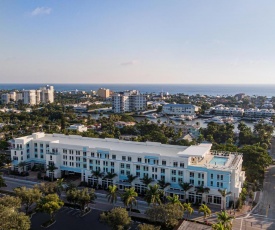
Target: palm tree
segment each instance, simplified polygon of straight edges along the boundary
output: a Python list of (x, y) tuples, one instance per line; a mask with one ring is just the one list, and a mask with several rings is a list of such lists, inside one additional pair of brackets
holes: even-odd
[(179, 183), (180, 187), (184, 190), (184, 200), (186, 200), (186, 192), (194, 186), (188, 183)]
[(112, 203), (113, 204), (113, 208), (114, 206), (117, 201), (118, 189), (116, 185), (109, 185), (108, 190), (108, 194), (105, 196), (108, 198), (108, 202)]
[[(210, 189), (211, 188), (201, 186), (197, 186), (196, 189), (196, 194), (200, 194), (209, 193)], [(203, 199), (202, 200), (203, 202)]]
[(158, 180), (158, 184), (161, 189), (164, 189), (172, 184), (168, 183), (170, 182), (165, 182), (165, 180)]
[(231, 194), (231, 192), (227, 192), (227, 190), (226, 189), (220, 190), (222, 189), (218, 189), (218, 190), (221, 195), (223, 200), (222, 205), (223, 206), (222, 209), (223, 210), (227, 209), (226, 208), (226, 199), (227, 195)]
[(169, 202), (174, 205), (178, 205), (179, 206), (183, 209), (184, 209), (184, 206), (179, 199), (179, 196), (175, 194), (174, 193), (172, 197), (170, 196), (167, 197), (168, 201)]
[(152, 178), (148, 178), (150, 177), (146, 174), (141, 180), (141, 182), (147, 186), (148, 188), (148, 186), (152, 181), (153, 183), (153, 179)]
[[(101, 179), (104, 175), (104, 173), (102, 172), (100, 172), (100, 170), (95, 170), (97, 171), (92, 171), (92, 176), (96, 178), (98, 180), (100, 177)], [(98, 189), (98, 185), (99, 181), (98, 181), (97, 182), (97, 187)]]
[(192, 209), (192, 204), (190, 203), (184, 203), (183, 207), (184, 205), (184, 211), (187, 211), (187, 217), (191, 216), (194, 211), (193, 207)]
[[(108, 172), (107, 173), (103, 178), (103, 179), (112, 180), (114, 179), (112, 178), (114, 178), (118, 175), (116, 173)], [(108, 181), (107, 182), (107, 186), (105, 187), (109, 186)]]
[(159, 189), (159, 187), (156, 183), (155, 185), (149, 185), (149, 187), (146, 191), (145, 197), (144, 198), (145, 200), (148, 204), (149, 206), (152, 202), (153, 205), (160, 204), (161, 204), (161, 193)]
[(51, 181), (53, 181), (54, 176), (54, 172), (57, 168), (58, 169), (55, 165), (56, 164), (52, 163), (48, 165), (46, 170), (50, 172), (51, 174)]
[(60, 197), (62, 191), (64, 191), (64, 178), (60, 178), (62, 179), (57, 179), (56, 183), (56, 187), (57, 193), (59, 196)]
[(138, 176), (134, 176), (131, 174), (129, 175), (127, 175), (127, 182), (131, 184), (137, 177), (138, 179)]
[(225, 228), (222, 223), (218, 222), (218, 223), (212, 225), (212, 229), (215, 230), (227, 230), (229, 229), (225, 229)]
[(22, 161), (18, 164), (18, 168), (22, 169), (24, 173), (25, 169), (25, 166), (28, 164), (26, 162)]
[(217, 214), (218, 222), (222, 224), (225, 228), (226, 229), (231, 229), (232, 227), (232, 225), (231, 220), (235, 217), (228, 215), (229, 214), (225, 211), (223, 211)]
[(211, 215), (211, 211), (208, 207), (207, 205), (203, 204), (199, 207), (199, 213), (203, 212), (202, 213), (204, 214), (204, 219), (206, 219), (206, 217)]
[(132, 207), (134, 203), (135, 206), (137, 203), (137, 201), (135, 197), (139, 196), (138, 195), (137, 192), (136, 192), (134, 187), (130, 187), (132, 188), (125, 188), (125, 192), (123, 193), (121, 197), (123, 202), (126, 207), (130, 207), (129, 208), (131, 214)]

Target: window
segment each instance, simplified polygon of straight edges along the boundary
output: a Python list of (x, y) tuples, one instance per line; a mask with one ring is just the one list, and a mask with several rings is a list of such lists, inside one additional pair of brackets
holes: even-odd
[(178, 178), (178, 183), (182, 183), (183, 181), (183, 179), (182, 178)]
[(220, 176), (221, 180), (223, 180), (223, 175)]
[(172, 182), (176, 182), (176, 177), (172, 177)]
[(126, 156), (122, 156), (122, 160), (125, 161), (126, 161)]
[(136, 165), (136, 170), (140, 170), (140, 166), (138, 165)]
[(86, 156), (88, 154), (85, 152), (83, 152), (83, 156)]
[(128, 157), (128, 161), (131, 161), (133, 159), (130, 157)]
[(50, 155), (50, 160), (52, 160), (52, 155)]
[(142, 158), (138, 157), (138, 162), (142, 162)]
[(136, 176), (140, 177), (140, 172), (136, 172)]
[(112, 155), (112, 159), (116, 160), (114, 159), (116, 159), (116, 155)]
[(221, 182), (220, 185), (221, 188), (223, 188), (223, 182)]
[(217, 175), (217, 180), (221, 179), (220, 178), (220, 175)]
[(43, 148), (43, 144), (40, 144), (40, 148)]
[(204, 174), (202, 172), (202, 179), (204, 179)]
[(217, 182), (217, 186), (218, 188), (220, 184), (218, 183), (220, 182)]
[(124, 163), (121, 163), (120, 166), (122, 168), (124, 168)]
[(194, 177), (194, 172), (190, 172), (190, 177)]
[(148, 167), (146, 166), (143, 167), (144, 171), (148, 171)]
[(213, 203), (217, 204), (221, 204), (221, 197), (218, 197), (214, 196), (214, 202)]
[(204, 186), (204, 181), (202, 181), (201, 185)]
[(201, 176), (201, 173), (198, 173), (198, 178), (202, 177)]
[(161, 180), (164, 180), (165, 182), (165, 176), (161, 175)]
[(125, 173), (125, 171), (123, 170), (121, 170), (121, 175), (124, 175)]
[(176, 167), (178, 167), (178, 162), (173, 162), (173, 166)]
[(172, 175), (176, 175), (176, 170), (172, 170)]
[(194, 180), (192, 179), (190, 179), (190, 184), (194, 185), (192, 184), (194, 184)]
[(92, 151), (91, 153), (91, 157), (94, 157), (94, 153)]
[(199, 179), (198, 181), (198, 185), (201, 185), (201, 181)]
[(114, 162), (111, 162), (111, 167), (114, 167)]
[(145, 163), (148, 163), (148, 159), (145, 159)]
[(165, 169), (161, 168), (161, 173), (165, 173)]
[(212, 196), (208, 196), (208, 203), (212, 203)]
[(180, 165), (181, 168), (184, 168), (184, 163), (181, 162)]
[(90, 160), (90, 164), (93, 164), (93, 160)]
[(166, 161), (162, 161), (162, 165), (166, 166)]
[(126, 164), (126, 169), (130, 169), (130, 164)]
[(210, 185), (213, 186), (213, 181), (210, 181)]
[(213, 179), (213, 174), (211, 174), (211, 179)]

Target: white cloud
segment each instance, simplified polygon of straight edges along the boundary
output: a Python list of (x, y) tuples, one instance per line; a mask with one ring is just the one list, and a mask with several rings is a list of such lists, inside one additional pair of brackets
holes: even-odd
[(138, 64), (138, 61), (136, 60), (131, 60), (133, 61), (129, 61), (120, 63), (120, 65), (125, 66), (134, 65)]
[(32, 11), (31, 14), (33, 16), (43, 15), (47, 15), (51, 14), (52, 10), (51, 8), (47, 7), (38, 7)]

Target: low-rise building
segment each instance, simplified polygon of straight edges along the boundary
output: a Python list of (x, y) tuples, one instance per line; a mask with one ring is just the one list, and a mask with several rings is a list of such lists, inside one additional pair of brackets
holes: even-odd
[(199, 107), (196, 106), (191, 104), (167, 104), (162, 106), (162, 111), (164, 114), (173, 115), (196, 115), (196, 111), (197, 112), (199, 111)]
[(87, 131), (87, 127), (81, 124), (72, 124), (74, 125), (69, 125), (71, 126), (65, 129), (70, 130), (72, 130), (80, 132), (84, 132)]
[[(225, 202), (227, 207), (230, 200), (237, 199), (241, 191), (243, 183), (245, 179), (245, 174), (242, 170), (242, 163), (243, 159), (241, 154), (224, 152), (220, 153), (211, 151), (211, 144), (202, 144), (194, 146), (185, 146), (169, 145), (152, 142), (140, 142), (124, 141), (106, 138), (107, 139), (81, 137), (77, 135), (47, 134), (41, 132), (26, 136), (14, 139), (11, 152), (12, 166), (12, 170), (23, 170), (17, 165), (22, 161), (27, 163), (27, 167), (30, 168), (35, 164), (50, 165), (55, 165), (56, 169), (54, 172), (47, 171), (47, 175), (51, 177), (59, 178), (63, 175), (74, 173), (90, 184), (99, 184), (106, 188), (111, 184), (116, 184), (120, 190), (131, 187), (135, 187), (136, 191), (141, 194), (145, 192), (148, 187), (142, 182), (142, 178), (147, 176), (152, 179), (152, 184), (156, 184), (160, 179), (171, 184), (165, 188), (165, 193), (168, 195), (178, 194), (181, 200), (186, 199), (193, 203), (205, 203), (220, 205)], [(92, 171), (99, 171), (105, 174), (110, 173), (117, 174), (111, 179), (94, 177)], [(185, 192), (181, 187), (180, 183), (188, 183), (194, 187)], [(219, 192), (218, 189), (226, 189), (227, 192), (232, 192), (223, 198)], [(197, 192), (197, 187), (209, 188), (208, 193), (201, 193)], [(130, 183), (126, 181), (128, 175), (138, 176), (135, 180)]]

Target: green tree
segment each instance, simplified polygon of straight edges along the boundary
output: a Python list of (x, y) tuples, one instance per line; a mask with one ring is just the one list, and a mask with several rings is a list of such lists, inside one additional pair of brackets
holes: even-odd
[(137, 177), (138, 179), (138, 176), (134, 176), (131, 174), (129, 175), (127, 175), (127, 182), (131, 184)]
[(161, 204), (161, 193), (159, 189), (159, 187), (156, 183), (155, 185), (149, 185), (148, 190), (147, 188), (146, 193), (144, 199), (148, 204), (148, 205), (153, 204), (153, 205), (160, 204)]
[(165, 182), (165, 180), (158, 180), (158, 184), (161, 189), (164, 189), (172, 184), (168, 183), (170, 182)]
[(56, 212), (60, 209), (61, 209), (64, 204), (62, 200), (59, 198), (57, 194), (50, 194), (46, 196), (41, 198), (41, 199), (37, 204), (37, 209), (42, 212), (44, 212), (50, 215), (50, 219), (52, 223), (54, 220), (54, 216)]
[(18, 164), (18, 168), (24, 172), (25, 170), (25, 166), (26, 168), (27, 163), (23, 161), (22, 161)]
[(75, 208), (77, 203), (78, 197), (78, 193), (76, 189), (71, 189), (67, 191), (66, 194), (66, 198), (68, 202), (74, 205)]
[(56, 164), (52, 163), (48, 165), (46, 170), (49, 171), (50, 175), (51, 173), (51, 181), (53, 181), (54, 177), (54, 172), (57, 168), (58, 169), (55, 165)]
[(184, 203), (184, 213), (186, 210), (187, 214), (187, 217), (191, 216), (193, 214), (194, 210), (192, 207), (192, 204), (190, 203)]
[(139, 195), (135, 192), (135, 188), (131, 187), (132, 188), (125, 188), (125, 192), (123, 193), (121, 197), (124, 204), (128, 209), (129, 206), (130, 214), (132, 209), (133, 204), (136, 205), (137, 203), (136, 197)]
[(231, 222), (234, 217), (229, 215), (228, 214), (226, 211), (223, 211), (217, 214), (218, 222), (220, 222), (224, 227), (224, 228), (229, 230), (232, 229), (232, 224)]
[(112, 203), (113, 204), (113, 208), (114, 206), (117, 201), (118, 189), (116, 185), (109, 185), (108, 190), (108, 192), (106, 196), (108, 198), (108, 202)]
[(139, 224), (137, 229), (140, 230), (159, 230), (162, 228), (160, 226), (156, 226), (148, 224)]
[(0, 225), (0, 229), (7, 230), (5, 229), (16, 230), (29, 230), (31, 225), (30, 218), (23, 213), (21, 212), (19, 212), (12, 207), (8, 207), (6, 206), (0, 205), (0, 214), (1, 218)]
[(148, 178), (150, 177), (146, 174), (141, 180), (142, 183), (146, 185), (147, 188), (149, 184), (153, 182), (153, 179), (152, 178)]
[(42, 183), (38, 185), (36, 185), (33, 187), (41, 191), (43, 195), (45, 195), (57, 193), (57, 188), (55, 183)]
[(171, 229), (178, 225), (178, 220), (180, 220), (182, 218), (183, 214), (183, 210), (180, 206), (176, 205), (176, 206), (172, 204), (169, 203), (164, 205), (162, 204), (157, 206), (153, 206), (153, 207), (147, 209), (145, 213), (149, 220), (153, 222), (159, 222), (161, 223), (166, 227), (164, 228)]
[(64, 192), (64, 184), (65, 186), (64, 178), (60, 178), (62, 179), (57, 179), (56, 183), (56, 187), (57, 193), (60, 197), (63, 190)]
[(179, 183), (180, 187), (184, 190), (184, 200), (186, 200), (186, 195), (187, 191), (193, 187), (193, 186), (188, 183)]
[(131, 219), (128, 214), (128, 213), (125, 208), (118, 207), (113, 209), (109, 212), (103, 212), (100, 216), (101, 221), (105, 222), (114, 230), (119, 230), (128, 229), (126, 228), (130, 225)]
[(19, 210), (17, 209), (21, 208), (21, 199), (19, 197), (9, 196), (5, 196), (1, 198), (0, 199), (0, 205), (4, 206), (5, 207), (13, 208), (15, 210)]
[(87, 206), (90, 202), (95, 200), (96, 198), (96, 196), (94, 192), (95, 192), (94, 189), (90, 190), (87, 188), (85, 188), (81, 190), (77, 190), (77, 203), (78, 203), (80, 207), (82, 212), (84, 212), (86, 210)]
[(25, 211), (27, 215), (30, 207), (34, 204), (38, 202), (42, 196), (42, 195), (41, 191), (36, 188), (32, 188), (20, 187), (14, 189), (16, 196), (17, 196), (21, 199), (22, 203), (25, 207)]
[(184, 208), (184, 207), (180, 200), (179, 201), (179, 196), (174, 194), (173, 195), (172, 197), (170, 196), (167, 197), (169, 203), (176, 205), (179, 205), (183, 210)]
[(97, 190), (98, 188), (99, 178), (103, 178), (104, 174), (103, 172), (100, 172), (100, 170), (95, 170), (97, 171), (92, 171), (92, 176), (98, 180), (97, 185)]
[(203, 204), (199, 207), (199, 213), (203, 213), (204, 215), (204, 219), (206, 219), (206, 217), (211, 215), (211, 211), (208, 207), (207, 205)]
[(223, 224), (219, 222), (217, 223), (212, 225), (212, 229), (215, 230), (228, 230), (230, 229), (226, 229), (223, 225)]

